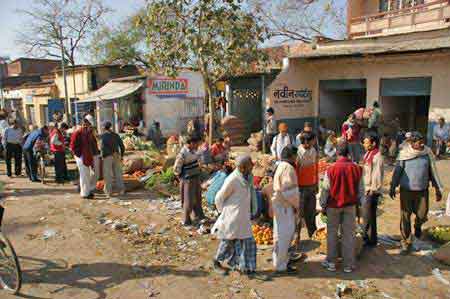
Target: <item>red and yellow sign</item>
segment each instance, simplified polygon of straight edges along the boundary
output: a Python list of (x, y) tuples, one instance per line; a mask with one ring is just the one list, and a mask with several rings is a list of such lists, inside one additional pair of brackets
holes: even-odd
[(186, 96), (189, 92), (188, 79), (180, 78), (158, 78), (154, 79), (147, 79), (147, 93), (160, 96), (175, 96), (173, 95), (182, 96)]

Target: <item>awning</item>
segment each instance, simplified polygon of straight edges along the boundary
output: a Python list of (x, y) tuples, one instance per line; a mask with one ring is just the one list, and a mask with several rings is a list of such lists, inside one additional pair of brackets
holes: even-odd
[(132, 94), (142, 87), (145, 81), (133, 82), (118, 82), (110, 81), (99, 89), (89, 94), (85, 99), (78, 101), (78, 103), (83, 102), (95, 102), (99, 101), (108, 100), (119, 99), (128, 96)]

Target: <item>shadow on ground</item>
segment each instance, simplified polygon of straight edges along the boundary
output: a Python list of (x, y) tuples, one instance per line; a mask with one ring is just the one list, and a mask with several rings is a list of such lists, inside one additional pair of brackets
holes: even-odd
[[(189, 278), (202, 277), (208, 275), (208, 272), (197, 270), (190, 271), (186, 270), (180, 270), (175, 267), (170, 265), (162, 266), (135, 266), (124, 264), (106, 262), (86, 264), (77, 264), (69, 265), (65, 260), (59, 260), (53, 261), (28, 257), (20, 257), (20, 261), (23, 266), (23, 283), (41, 283), (58, 285), (62, 286), (50, 292), (56, 294), (66, 289), (71, 288), (82, 290), (87, 290), (96, 293), (95, 299), (102, 299), (107, 298), (106, 290), (121, 284), (127, 281), (168, 275), (183, 276)], [(31, 295), (23, 294), (19, 294), (20, 297), (32, 299), (48, 299), (44, 297), (35, 297)]]

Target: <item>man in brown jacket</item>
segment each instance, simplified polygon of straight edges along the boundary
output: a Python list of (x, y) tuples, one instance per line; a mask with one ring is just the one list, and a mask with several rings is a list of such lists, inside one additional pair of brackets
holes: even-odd
[(377, 209), (379, 197), (381, 196), (382, 190), (384, 171), (384, 158), (379, 150), (380, 139), (376, 132), (371, 131), (366, 134), (363, 141), (363, 145), (366, 151), (363, 161), (363, 174), (365, 198), (362, 203), (362, 207), (364, 223), (364, 241), (366, 246), (371, 247), (375, 247), (377, 244)]

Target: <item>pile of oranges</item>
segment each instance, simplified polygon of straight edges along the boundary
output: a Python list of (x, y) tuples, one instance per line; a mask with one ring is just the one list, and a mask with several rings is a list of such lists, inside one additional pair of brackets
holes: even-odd
[(258, 245), (272, 245), (273, 243), (273, 233), (271, 228), (266, 226), (261, 226), (256, 224), (252, 226), (252, 230), (255, 240)]

